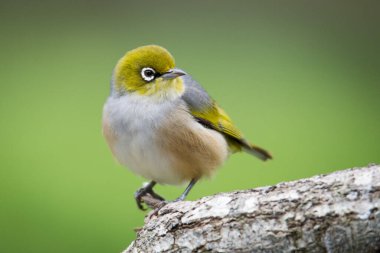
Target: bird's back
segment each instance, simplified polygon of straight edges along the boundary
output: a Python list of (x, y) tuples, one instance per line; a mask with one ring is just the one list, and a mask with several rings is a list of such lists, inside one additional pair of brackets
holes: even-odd
[(201, 124), (205, 127), (216, 130), (224, 136), (229, 146), (230, 152), (234, 152), (243, 150), (257, 157), (262, 160), (266, 160), (271, 158), (271, 156), (267, 151), (252, 144), (247, 141), (239, 129), (235, 127), (232, 121), (225, 111), (212, 99), (199, 83), (192, 79), (190, 75), (181, 76), (184, 81), (185, 91), (182, 98), (186, 103), (192, 116)]

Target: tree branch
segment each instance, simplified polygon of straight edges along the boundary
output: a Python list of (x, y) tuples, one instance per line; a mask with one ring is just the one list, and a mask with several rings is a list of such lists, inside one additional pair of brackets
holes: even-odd
[(158, 211), (157, 216), (147, 216), (144, 227), (137, 233), (137, 239), (123, 252), (278, 252), (380, 252), (380, 167), (376, 165), (369, 165), (368, 167), (351, 169), (291, 182), (282, 183), (272, 186), (228, 193), (222, 193), (212, 196), (205, 197), (196, 201), (186, 201), (168, 204)]

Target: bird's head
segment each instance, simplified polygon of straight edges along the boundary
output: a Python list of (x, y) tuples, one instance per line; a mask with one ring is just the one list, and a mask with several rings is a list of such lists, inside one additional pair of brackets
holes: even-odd
[(113, 89), (117, 94), (122, 95), (128, 93), (134, 93), (143, 96), (147, 96), (161, 99), (168, 99), (178, 97), (184, 92), (183, 80), (177, 77), (187, 74), (179, 69), (175, 69), (175, 62), (173, 56), (165, 49), (159, 46), (153, 45), (139, 47), (128, 52), (121, 58), (114, 69), (113, 78)]

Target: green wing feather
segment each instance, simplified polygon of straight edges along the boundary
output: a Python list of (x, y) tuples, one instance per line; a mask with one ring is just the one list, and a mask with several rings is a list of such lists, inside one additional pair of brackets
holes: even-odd
[(217, 104), (213, 99), (209, 97), (206, 91), (196, 82), (187, 75), (182, 78), (184, 78), (186, 89), (183, 99), (187, 104), (192, 115), (200, 123), (206, 127), (213, 129), (223, 134), (227, 141), (231, 152), (237, 152), (242, 150), (255, 156), (263, 160), (272, 159), (271, 155), (265, 150), (249, 143), (243, 136), (240, 130), (236, 128), (227, 113), (220, 107)]
[[(231, 120), (224, 110), (218, 106), (214, 101), (212, 106), (201, 111), (194, 110), (194, 108), (190, 108), (191, 113), (198, 121), (204, 125), (213, 129), (221, 133), (227, 137), (232, 140), (239, 140), (243, 139), (242, 133), (234, 126)], [(233, 142), (229, 142), (230, 148), (234, 151), (240, 151), (241, 149), (239, 145), (235, 145), (238, 143)]]
[(229, 146), (231, 152), (237, 152), (242, 150), (255, 156), (259, 158), (264, 161), (272, 158), (270, 154), (265, 150), (254, 145), (249, 143), (243, 136), (239, 129), (236, 128), (229, 117), (222, 108), (220, 108), (214, 101), (212, 106), (206, 110), (200, 111), (194, 110), (190, 110), (191, 113), (200, 123), (221, 133), (225, 136)]

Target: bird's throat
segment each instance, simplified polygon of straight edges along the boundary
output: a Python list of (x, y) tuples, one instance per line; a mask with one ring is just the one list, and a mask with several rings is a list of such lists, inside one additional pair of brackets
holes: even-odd
[(141, 95), (148, 96), (157, 101), (157, 102), (164, 101), (172, 100), (176, 99), (181, 96), (184, 92), (184, 87), (183, 80), (180, 78), (176, 78), (167, 80), (162, 78), (158, 78), (158, 79), (154, 81), (150, 84), (140, 88), (136, 91)]

